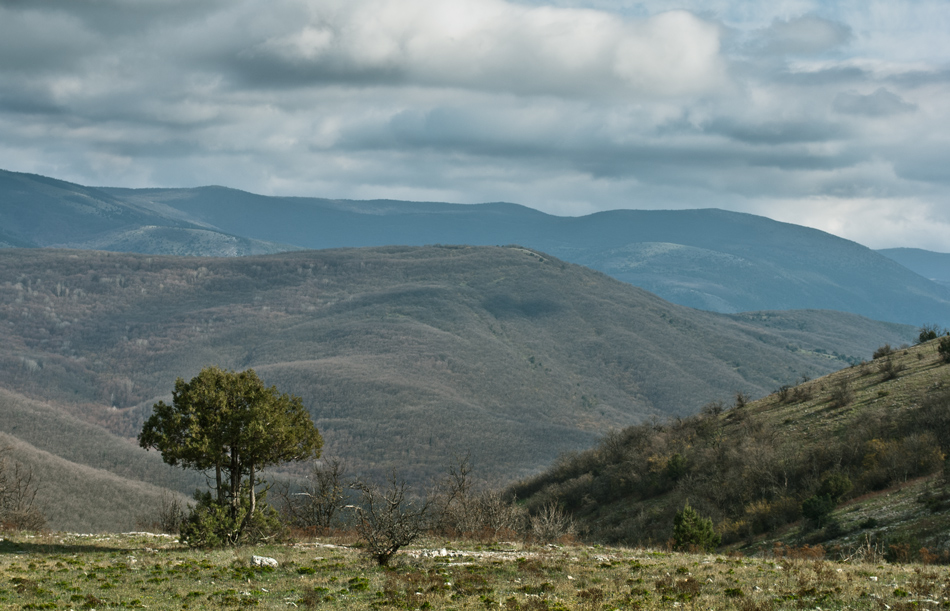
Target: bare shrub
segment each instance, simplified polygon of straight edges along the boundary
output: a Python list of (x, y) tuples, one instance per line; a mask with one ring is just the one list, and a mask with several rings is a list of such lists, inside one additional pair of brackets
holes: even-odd
[(435, 494), (433, 501), (435, 519), (434, 530), (444, 535), (493, 540), (522, 531), (527, 520), (527, 511), (506, 499), (502, 492), (495, 490), (474, 490), (469, 459), (465, 456), (449, 469), (448, 475)]
[(791, 402), (802, 403), (811, 400), (813, 396), (813, 392), (811, 388), (802, 383), (792, 389)]
[(538, 513), (530, 517), (530, 535), (537, 541), (548, 543), (558, 541), (564, 538), (573, 537), (576, 533), (576, 526), (572, 518), (556, 504), (552, 502), (543, 506)]
[(160, 500), (158, 520), (158, 526), (162, 533), (175, 534), (180, 533), (180, 528), (185, 516), (185, 512), (184, 507), (179, 498), (170, 491), (164, 491)]
[(749, 401), (749, 397), (745, 394), (738, 390), (735, 395), (734, 409), (739, 409), (743, 408), (747, 405)]
[(0, 530), (27, 530), (34, 531), (44, 529), (47, 521), (36, 504), (36, 497), (38, 489), (31, 469), (25, 467), (18, 462), (10, 459), (11, 448), (0, 448)]
[(275, 488), (279, 501), (282, 518), (289, 526), (313, 532), (328, 532), (338, 517), (339, 512), (345, 506), (347, 484), (345, 480), (346, 466), (340, 458), (324, 459), (314, 462), (305, 484), (301, 488), (294, 490), (288, 484)]
[(411, 543), (427, 531), (430, 518), (431, 502), (428, 498), (414, 499), (407, 496), (407, 485), (405, 481), (398, 479), (394, 471), (386, 487), (382, 489), (377, 485), (358, 480), (350, 486), (360, 494), (359, 504), (352, 507), (356, 513), (355, 527), (360, 538), (366, 546), (364, 551), (381, 566), (387, 566), (395, 553), (401, 548)]
[(186, 516), (185, 507), (178, 496), (169, 490), (163, 490), (158, 506), (151, 514), (136, 519), (136, 525), (139, 529), (170, 534), (179, 534), (181, 526)]

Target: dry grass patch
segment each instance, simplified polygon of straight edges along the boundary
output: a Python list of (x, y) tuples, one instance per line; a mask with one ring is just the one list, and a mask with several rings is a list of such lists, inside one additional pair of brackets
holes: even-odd
[[(926, 566), (834, 562), (825, 559), (819, 549), (779, 548), (767, 557), (754, 558), (668, 553), (653, 550), (572, 546), (527, 547), (517, 544), (474, 545), (433, 540), (395, 558), (392, 567), (381, 568), (367, 560), (361, 550), (326, 539), (293, 545), (193, 552), (171, 539), (145, 535), (116, 535), (97, 537), (56, 534), (34, 536), (6, 534), (0, 545), (0, 607), (7, 609), (368, 609), (508, 609), (512, 610), (627, 609), (880, 609), (933, 608), (950, 605), (950, 580), (945, 569)], [(254, 566), (254, 554), (277, 559), (277, 568)], [(451, 548), (445, 555), (423, 552)]]

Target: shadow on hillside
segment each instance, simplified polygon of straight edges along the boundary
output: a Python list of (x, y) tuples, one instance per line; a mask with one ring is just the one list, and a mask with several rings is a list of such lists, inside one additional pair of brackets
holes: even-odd
[(49, 555), (91, 553), (129, 553), (140, 550), (142, 548), (126, 546), (118, 546), (48, 542), (18, 542), (0, 539), (0, 556), (7, 555)]

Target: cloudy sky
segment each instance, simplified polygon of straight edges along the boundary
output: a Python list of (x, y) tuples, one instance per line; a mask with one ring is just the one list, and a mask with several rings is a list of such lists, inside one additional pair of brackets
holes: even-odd
[(0, 168), (48, 175), (82, 184), (130, 187), (224, 185), (264, 194), (349, 198), (387, 198), (460, 202), (511, 201), (563, 216), (615, 208), (726, 208), (817, 227), (874, 247), (915, 246), (950, 253), (950, 3), (945, 0), (643, 0), (0, 0)]

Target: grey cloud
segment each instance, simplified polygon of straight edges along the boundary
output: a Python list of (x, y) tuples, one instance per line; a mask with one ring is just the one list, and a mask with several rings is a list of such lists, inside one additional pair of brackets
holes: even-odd
[[(668, 0), (626, 1), (624, 13), (605, 0), (342, 0), (95, 0), (0, 1), (0, 168), (49, 174), (79, 182), (125, 186), (189, 186), (218, 183), (263, 193), (341, 197), (438, 198), (457, 201), (509, 200), (568, 213), (630, 205), (691, 206), (811, 197), (947, 199), (945, 127), (950, 119), (940, 100), (950, 92), (950, 67), (929, 58), (891, 61), (888, 48), (867, 46), (867, 22), (855, 21), (845, 9), (787, 19), (786, 8), (762, 4), (746, 9), (722, 0), (702, 14), (699, 0), (686, 1), (693, 13), (662, 11), (684, 5)], [(439, 7), (471, 12), (471, 20), (435, 15)], [(581, 2), (600, 10), (577, 11)]]
[(761, 32), (759, 39), (752, 45), (756, 51), (776, 55), (815, 55), (834, 49), (849, 41), (852, 36), (851, 29), (846, 25), (813, 15), (807, 15), (787, 20), (777, 20), (768, 28)]
[(751, 144), (764, 145), (780, 145), (788, 143), (821, 142), (837, 139), (844, 135), (839, 126), (812, 119), (802, 119), (791, 121), (773, 121), (762, 123), (744, 122), (730, 118), (720, 118), (709, 122), (705, 127), (705, 132), (721, 135), (732, 139)]
[(912, 112), (918, 109), (916, 105), (905, 102), (901, 97), (882, 87), (867, 95), (850, 92), (839, 93), (834, 100), (833, 107), (836, 112), (853, 115), (860, 115), (874, 117), (880, 117), (903, 113)]
[(36, 10), (14, 10), (0, 6), (0, 71), (7, 73), (34, 73), (52, 71), (63, 73), (76, 68), (88, 53), (100, 47), (100, 39), (86, 28), (82, 22), (70, 15), (57, 12), (50, 13)]

